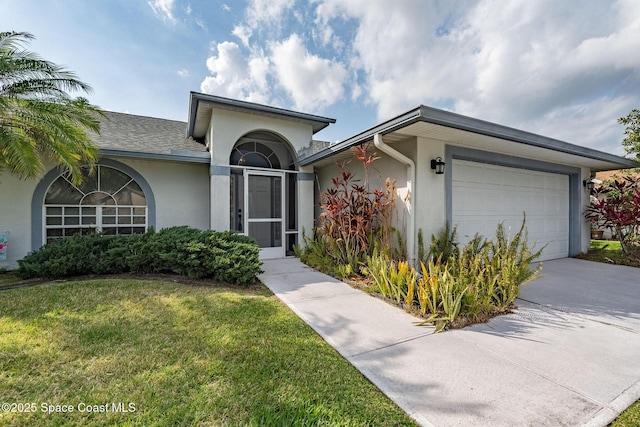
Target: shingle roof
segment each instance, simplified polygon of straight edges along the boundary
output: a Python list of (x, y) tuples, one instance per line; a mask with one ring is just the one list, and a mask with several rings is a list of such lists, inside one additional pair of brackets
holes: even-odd
[(103, 150), (109, 150), (128, 151), (138, 153), (145, 153), (171, 155), (175, 150), (184, 151), (206, 152), (205, 146), (191, 139), (186, 138), (186, 122), (177, 121), (105, 111), (106, 118), (101, 119), (100, 135), (93, 134), (91, 139)]

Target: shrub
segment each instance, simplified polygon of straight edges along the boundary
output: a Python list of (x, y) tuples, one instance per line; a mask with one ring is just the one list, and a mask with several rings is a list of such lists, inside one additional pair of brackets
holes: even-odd
[[(459, 252), (457, 238), (457, 230), (456, 226), (451, 229), (448, 223), (446, 223), (445, 228), (437, 235), (432, 235), (431, 240), (431, 244), (428, 251), (427, 257), (433, 259), (440, 259), (446, 263), (451, 257), (457, 257)], [(419, 252), (424, 253), (423, 249)], [(423, 239), (419, 236), (421, 241)]]
[(625, 255), (631, 258), (640, 259), (640, 177), (625, 176), (620, 180), (605, 181), (602, 185), (593, 190), (593, 195), (590, 206), (586, 209), (585, 217), (597, 227), (607, 227), (613, 229)]
[(119, 236), (107, 236), (99, 234), (80, 236), (80, 235), (48, 244), (19, 261), (19, 273), (23, 278), (42, 277), (57, 278), (89, 274), (142, 273), (171, 273), (184, 275), (194, 278), (209, 278), (236, 284), (250, 284), (260, 272), (259, 249), (252, 239), (232, 232), (202, 231), (185, 226), (164, 229), (156, 233), (152, 229), (143, 235)]
[(375, 284), (373, 291), (393, 300), (398, 304), (403, 303), (409, 308), (411, 308), (414, 300), (417, 276), (414, 268), (410, 268), (408, 262), (404, 261), (393, 261), (387, 256), (375, 251), (375, 253), (367, 259), (367, 266), (362, 269), (364, 273), (372, 278)]
[(384, 189), (369, 189), (368, 174), (370, 165), (378, 158), (375, 153), (368, 155), (366, 147), (354, 147), (355, 158), (364, 166), (364, 181), (357, 180), (354, 173), (346, 170), (346, 162), (338, 165), (340, 171), (337, 177), (332, 179), (332, 186), (320, 195), (323, 211), (320, 217), (318, 227), (313, 234), (311, 240), (305, 238), (306, 247), (301, 253), (314, 261), (313, 266), (336, 266), (332, 270), (340, 275), (350, 272), (359, 272), (367, 257), (373, 254), (375, 241), (383, 253), (388, 254), (392, 252), (391, 243), (393, 232), (391, 225), (397, 194), (394, 180), (387, 179)]
[[(399, 303), (403, 302), (409, 310), (417, 310), (425, 319), (425, 323), (434, 323), (438, 332), (451, 326), (462, 316), (464, 324), (486, 318), (507, 311), (519, 294), (519, 286), (534, 277), (541, 267), (531, 270), (529, 265), (541, 255), (543, 249), (533, 252), (529, 249), (525, 218), (516, 234), (510, 240), (501, 224), (497, 226), (495, 240), (488, 241), (477, 235), (459, 251), (455, 239), (455, 228), (451, 231), (447, 226), (438, 237), (432, 237), (431, 257), (421, 264), (421, 277), (404, 262), (396, 262), (378, 252), (367, 258), (367, 267), (362, 269), (374, 282), (372, 290)], [(438, 254), (436, 259), (432, 254)]]

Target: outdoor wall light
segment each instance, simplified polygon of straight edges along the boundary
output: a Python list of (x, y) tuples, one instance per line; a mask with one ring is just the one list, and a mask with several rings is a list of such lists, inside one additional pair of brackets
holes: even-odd
[(592, 191), (594, 188), (595, 183), (591, 179), (589, 180), (583, 180), (583, 185), (587, 190)]
[(446, 163), (443, 161), (441, 157), (437, 157), (437, 158), (431, 160), (431, 169), (435, 171), (436, 174), (444, 174), (445, 168)]

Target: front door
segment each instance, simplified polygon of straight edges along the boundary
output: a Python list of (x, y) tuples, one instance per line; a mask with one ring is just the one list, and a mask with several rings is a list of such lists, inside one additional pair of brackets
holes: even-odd
[(284, 230), (283, 225), (284, 199), (283, 172), (257, 171), (245, 169), (244, 183), (245, 187), (245, 226), (246, 234), (255, 239), (261, 249), (260, 259), (279, 258), (284, 257)]

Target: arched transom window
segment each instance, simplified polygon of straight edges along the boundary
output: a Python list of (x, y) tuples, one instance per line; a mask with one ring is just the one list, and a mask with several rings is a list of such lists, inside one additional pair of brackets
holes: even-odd
[(272, 149), (261, 143), (253, 141), (237, 145), (232, 152), (230, 158), (230, 164), (234, 165), (267, 168), (280, 169), (280, 162), (278, 157)]
[(45, 196), (44, 223), (46, 243), (76, 234), (88, 234), (94, 232), (101, 232), (108, 235), (125, 234), (141, 234), (147, 230), (147, 200), (141, 188), (128, 174), (114, 168), (98, 164), (91, 172), (88, 168), (83, 168), (83, 182), (79, 186), (74, 185), (62, 174), (50, 186)]

